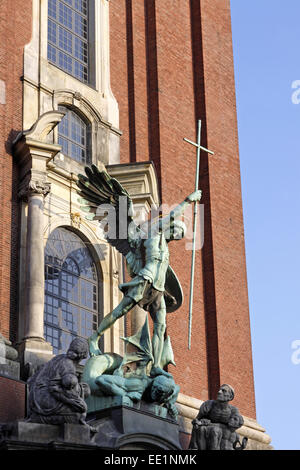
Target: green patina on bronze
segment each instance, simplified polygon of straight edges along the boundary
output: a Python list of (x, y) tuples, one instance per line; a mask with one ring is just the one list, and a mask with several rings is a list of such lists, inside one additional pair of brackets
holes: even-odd
[[(171, 374), (165, 375), (159, 374), (154, 377), (149, 376), (149, 367), (153, 361), (152, 347), (147, 316), (143, 327), (134, 335), (123, 339), (133, 350), (126, 352), (123, 358), (115, 353), (106, 353), (90, 357), (84, 368), (82, 378), (91, 388), (91, 396), (87, 398), (88, 410), (91, 412), (121, 404), (134, 407), (143, 399), (147, 403), (156, 403), (151, 411), (162, 417), (161, 407), (165, 408), (165, 418), (168, 412), (172, 418), (177, 418), (177, 411), (175, 404), (179, 391), (179, 386), (175, 384)], [(161, 369), (174, 362), (172, 349), (169, 336), (165, 341), (160, 365)]]
[[(130, 196), (117, 180), (104, 171), (100, 171), (93, 164), (91, 168), (86, 168), (86, 176), (78, 175), (79, 193), (82, 197), (81, 201), (86, 204), (83, 210), (90, 212), (89, 218), (99, 220), (99, 207), (113, 207), (116, 215), (116, 226), (112, 233), (108, 231), (107, 238), (108, 242), (125, 256), (128, 270), (131, 277), (131, 281), (118, 285), (124, 296), (119, 305), (102, 320), (97, 331), (89, 339), (89, 348), (91, 357), (85, 368), (84, 377), (96, 395), (100, 389), (101, 395), (126, 396), (136, 401), (148, 394), (152, 398), (158, 394), (179, 394), (171, 374), (162, 369), (167, 365), (174, 362), (170, 339), (165, 340), (164, 336), (166, 328), (166, 313), (178, 310), (183, 300), (182, 290), (179, 282), (169, 263), (169, 254), (168, 243), (173, 240), (183, 239), (186, 229), (184, 223), (179, 218), (189, 204), (199, 201), (201, 197), (201, 191), (195, 191), (165, 217), (137, 226), (133, 219), (133, 205)], [(149, 335), (148, 319), (137, 334), (124, 340), (137, 348), (135, 353), (126, 353), (119, 365), (116, 357), (101, 353), (98, 344), (100, 336), (120, 318), (130, 311), (136, 304), (150, 313), (153, 323), (152, 342)], [(136, 364), (135, 370), (125, 368), (129, 363)], [(113, 377), (108, 371), (112, 365), (116, 367), (113, 372)], [(121, 212), (125, 200), (126, 218)], [(164, 391), (169, 387), (168, 392)]]

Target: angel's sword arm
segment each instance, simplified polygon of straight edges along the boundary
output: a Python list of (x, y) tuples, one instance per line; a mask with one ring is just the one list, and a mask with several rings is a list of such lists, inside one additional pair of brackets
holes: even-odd
[(189, 201), (188, 196), (184, 201), (174, 208), (169, 214), (158, 221), (158, 226), (161, 231), (165, 231), (169, 229), (170, 229), (170, 222), (172, 222), (172, 220), (178, 219), (184, 212), (186, 208), (193, 201)]

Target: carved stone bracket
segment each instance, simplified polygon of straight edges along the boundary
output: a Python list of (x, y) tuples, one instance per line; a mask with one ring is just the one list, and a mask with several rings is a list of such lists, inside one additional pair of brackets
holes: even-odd
[(72, 226), (78, 229), (80, 229), (81, 224), (82, 222), (82, 218), (80, 214), (78, 213), (73, 213), (73, 211), (70, 215), (71, 219), (71, 222)]

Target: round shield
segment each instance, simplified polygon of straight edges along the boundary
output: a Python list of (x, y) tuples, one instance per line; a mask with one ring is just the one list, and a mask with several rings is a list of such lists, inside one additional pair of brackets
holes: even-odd
[(165, 294), (164, 294), (166, 305), (166, 309), (167, 313), (173, 312), (179, 309), (183, 302), (183, 292), (179, 280), (170, 265), (167, 270), (166, 276), (165, 289)]

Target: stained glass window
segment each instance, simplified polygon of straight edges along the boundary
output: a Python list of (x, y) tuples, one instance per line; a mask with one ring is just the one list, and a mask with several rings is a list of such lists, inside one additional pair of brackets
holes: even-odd
[(63, 70), (86, 84), (88, 80), (88, 0), (48, 0), (48, 60)]
[(71, 110), (60, 105), (58, 109), (67, 112), (58, 127), (58, 142), (62, 147), (62, 153), (72, 158), (78, 162), (84, 164), (90, 164), (89, 153), (89, 126), (82, 120), (78, 114)]
[(49, 236), (45, 250), (45, 297), (44, 320), (45, 339), (52, 344), (54, 353), (57, 354), (66, 352), (72, 339), (78, 336), (88, 338), (98, 327), (98, 279), (95, 264), (86, 245), (74, 232), (61, 227), (54, 230)]

